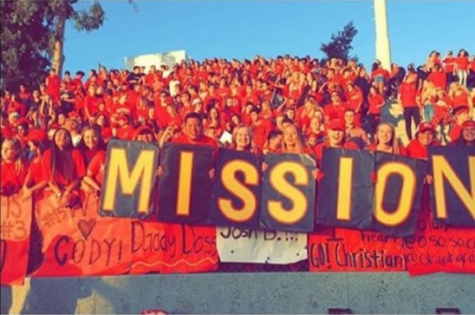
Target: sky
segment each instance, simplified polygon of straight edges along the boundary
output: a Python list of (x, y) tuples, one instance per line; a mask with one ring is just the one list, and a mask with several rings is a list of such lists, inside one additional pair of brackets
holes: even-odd
[[(358, 56), (360, 61), (369, 67), (375, 59), (374, 9), (372, 0), (323, 1), (319, 0), (293, 1), (215, 1), (179, 0), (171, 1), (134, 0), (135, 8), (125, 0), (113, 1), (101, 1), (106, 12), (106, 21), (100, 29), (89, 33), (79, 32), (69, 23), (66, 29), (65, 53), (66, 58), (63, 69), (71, 71), (97, 69), (99, 63), (109, 68), (125, 68), (124, 57), (183, 50), (193, 59), (200, 60), (205, 58), (250, 59), (257, 54), (270, 58), (286, 54), (302, 57), (307, 56), (320, 58), (324, 55), (319, 49), (322, 43), (328, 42), (332, 34), (342, 29), (349, 21), (353, 21), (358, 31), (353, 43), (353, 54)], [(428, 1), (387, 0), (388, 24), (392, 61), (404, 66), (411, 63), (420, 64), (424, 62), (431, 51), (436, 50), (444, 55), (450, 49), (456, 53), (463, 47), (471, 54), (475, 54), (475, 0)], [(77, 4), (77, 8), (86, 8), (92, 2), (82, 1)]]

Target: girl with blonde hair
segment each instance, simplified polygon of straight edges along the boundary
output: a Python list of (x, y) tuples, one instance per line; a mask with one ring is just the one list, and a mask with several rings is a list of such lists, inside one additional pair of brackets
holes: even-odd
[(11, 196), (18, 192), (24, 184), (28, 170), (28, 165), (21, 155), (22, 151), (21, 144), (19, 140), (15, 138), (7, 138), (3, 140), (1, 147), (1, 179), (0, 194), (4, 196)]
[(374, 143), (373, 143), (367, 147), (368, 150), (376, 152), (382, 152), (399, 155), (407, 156), (407, 152), (404, 146), (400, 145), (396, 136), (395, 128), (392, 124), (385, 122), (379, 124), (377, 128), (374, 137)]
[(240, 124), (233, 129), (232, 136), (232, 140), (231, 149), (239, 151), (246, 151), (258, 154), (262, 154), (253, 141), (253, 136), (252, 131), (250, 127), (243, 124)]

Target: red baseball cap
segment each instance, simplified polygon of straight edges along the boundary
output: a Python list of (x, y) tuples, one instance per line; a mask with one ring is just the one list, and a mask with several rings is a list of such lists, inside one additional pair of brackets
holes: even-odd
[(328, 121), (327, 127), (326, 125), (327, 130), (339, 130), (344, 131), (346, 130), (346, 126), (344, 121), (340, 119), (334, 119), (329, 122)]
[(461, 126), (461, 129), (469, 127), (475, 127), (475, 121), (473, 120), (469, 120), (465, 121)]
[(457, 115), (463, 113), (468, 112), (469, 109), (468, 106), (462, 106), (464, 105), (456, 107), (455, 106), (453, 113), (455, 115)]
[(417, 129), (417, 133), (422, 132), (428, 131), (429, 130), (433, 132), (435, 132), (435, 130), (431, 123), (425, 122), (421, 122), (418, 127)]
[(148, 133), (154, 135), (154, 133), (152, 129), (148, 126), (144, 125), (136, 129), (133, 136), (133, 139), (136, 139), (139, 135), (143, 134), (147, 134)]

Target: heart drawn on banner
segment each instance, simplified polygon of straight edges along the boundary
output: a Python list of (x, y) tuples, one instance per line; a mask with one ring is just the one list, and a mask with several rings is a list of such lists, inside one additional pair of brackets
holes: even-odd
[(85, 240), (87, 240), (89, 236), (92, 232), (96, 224), (96, 220), (95, 219), (91, 219), (89, 220), (80, 220), (78, 223), (78, 227)]

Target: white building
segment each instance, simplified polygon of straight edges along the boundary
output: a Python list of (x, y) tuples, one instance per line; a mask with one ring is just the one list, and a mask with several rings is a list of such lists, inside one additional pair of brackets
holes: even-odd
[(130, 57), (125, 57), (125, 68), (132, 71), (134, 66), (140, 66), (145, 67), (146, 72), (149, 70), (150, 66), (155, 65), (158, 71), (162, 65), (168, 66), (169, 71), (164, 72), (164, 76), (168, 76), (175, 64), (180, 63), (184, 60), (187, 61), (189, 58), (184, 50), (177, 50), (164, 53), (159, 53), (142, 55)]

